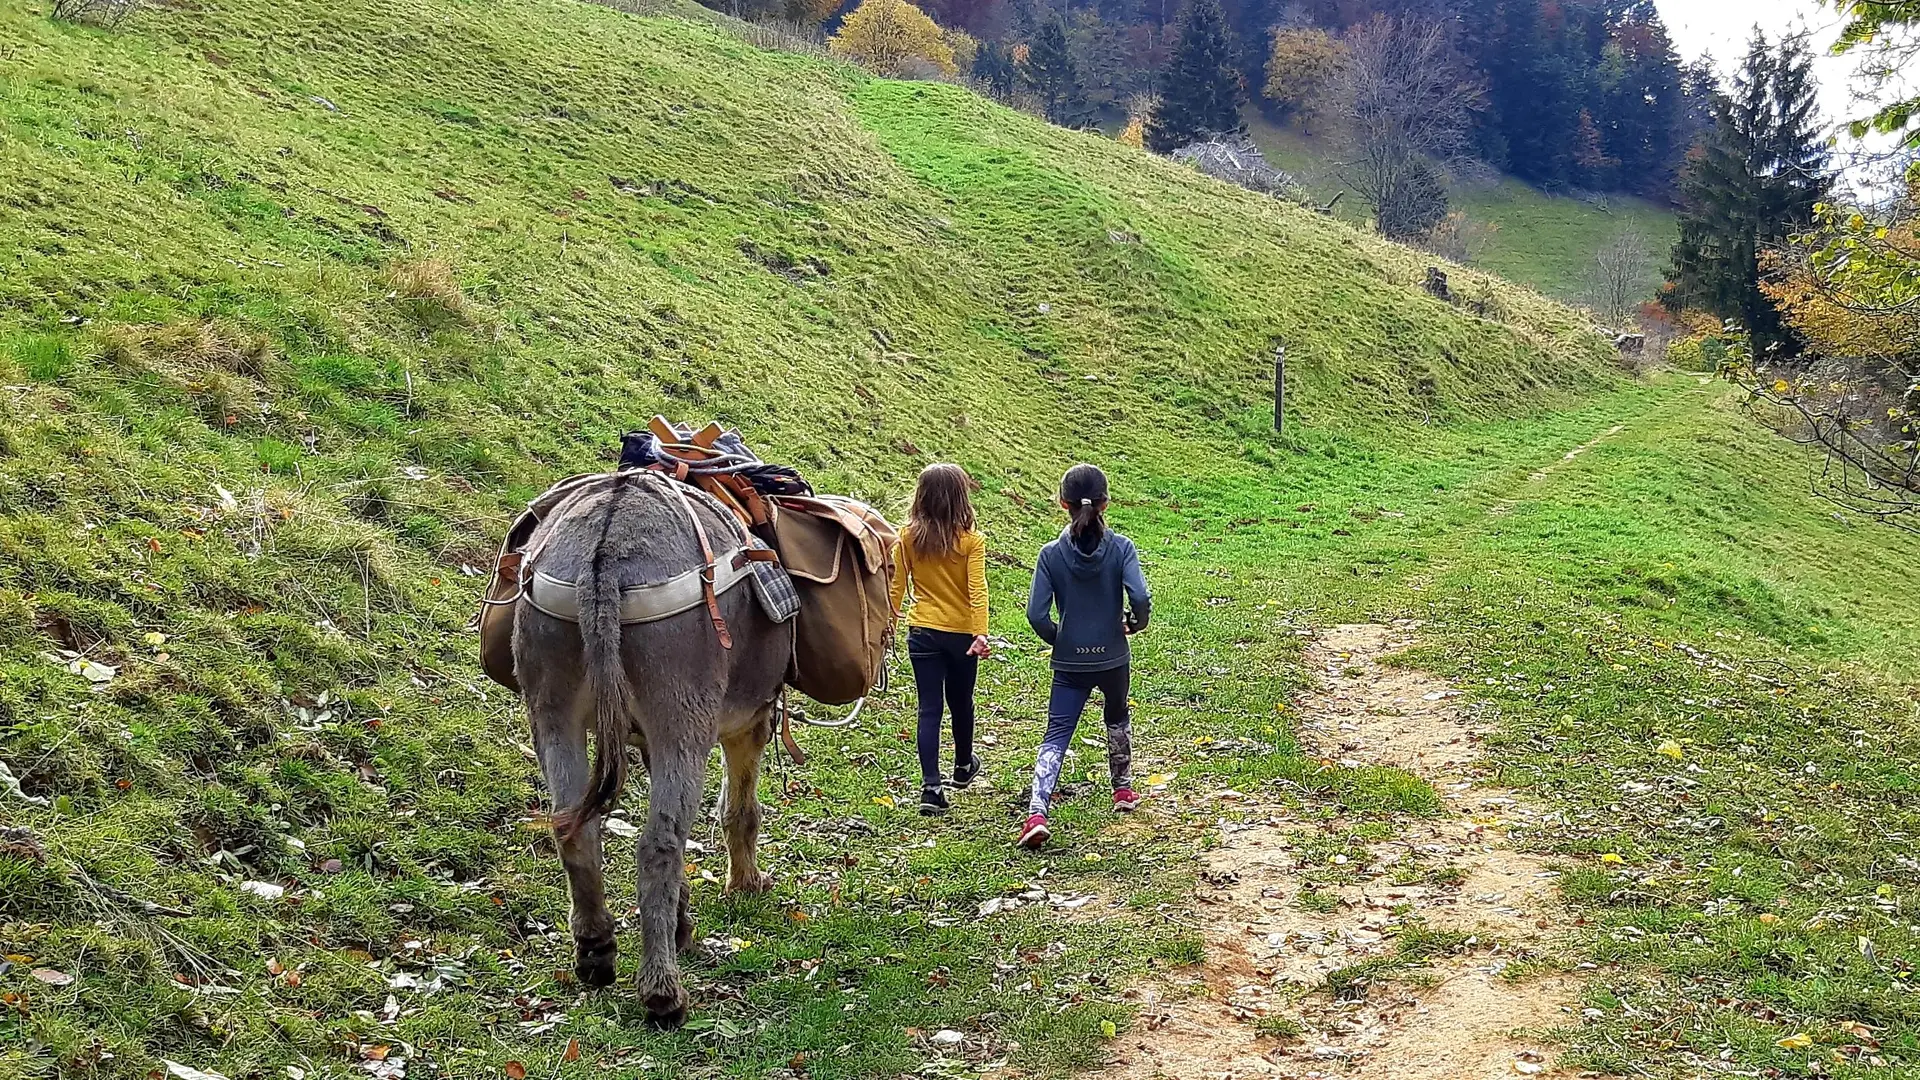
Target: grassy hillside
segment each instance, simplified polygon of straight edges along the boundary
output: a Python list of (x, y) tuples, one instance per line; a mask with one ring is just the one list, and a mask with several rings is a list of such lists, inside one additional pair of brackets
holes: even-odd
[[(1473, 222), (1492, 227), (1472, 262), (1476, 267), (1531, 286), (1549, 296), (1577, 303), (1587, 298), (1595, 253), (1622, 232), (1638, 233), (1648, 254), (1639, 281), (1650, 300), (1665, 276), (1668, 251), (1675, 235), (1675, 216), (1670, 209), (1631, 197), (1609, 196), (1601, 203), (1548, 195), (1510, 177), (1491, 182), (1461, 183), (1451, 194), (1451, 204)], [(1250, 129), (1256, 141), (1277, 166), (1295, 174), (1323, 202), (1343, 187), (1328, 164), (1333, 149), (1322, 140), (1304, 137), (1296, 130), (1273, 125), (1256, 116), (1250, 119)], [(1337, 208), (1347, 221), (1364, 221), (1368, 210), (1348, 193)]]
[[(149, 10), (118, 35), (48, 22), (40, 5), (0, 9), (0, 18), (0, 649), (0, 823), (0, 1074), (144, 1078), (165, 1058), (232, 1076), (441, 1075), (835, 1077), (972, 1074), (993, 1059), (1038, 1076), (1096, 1066), (1131, 1015), (1125, 985), (1199, 954), (1181, 911), (1214, 814), (1196, 795), (1226, 785), (1297, 800), (1341, 836), (1435, 804), (1415, 777), (1307, 759), (1276, 714), (1298, 685), (1299, 632), (1328, 621), (1409, 613), (1430, 618), (1434, 660), (1500, 709), (1513, 776), (1583, 824), (1542, 842), (1584, 875), (1566, 964), (1595, 959), (1594, 1015), (1567, 1045), (1595, 1065), (1681, 1064), (1732, 1044), (1742, 1065), (1802, 1070), (1773, 1039), (1803, 1023), (1837, 1046), (1843, 1021), (1875, 1024), (1895, 1061), (1916, 1061), (1920, 1015), (1890, 965), (1913, 952), (1897, 911), (1920, 896), (1882, 837), (1912, 828), (1911, 569), (1920, 549), (1807, 502), (1789, 454), (1692, 380), (1628, 385), (1578, 315), (1490, 279), (1493, 319), (1473, 318), (1418, 291), (1423, 258), (1091, 136), (1062, 132), (945, 86), (883, 82), (814, 59), (756, 52), (716, 27), (567, 2), (210, 0)], [(467, 622), (491, 548), (516, 505), (558, 476), (606, 465), (619, 433), (658, 411), (734, 422), (767, 454), (896, 513), (923, 462), (957, 459), (981, 479), (1002, 655), (982, 677), (992, 787), (930, 827), (912, 815), (911, 701), (896, 690), (849, 732), (810, 735), (815, 762), (768, 778), (770, 897), (722, 899), (714, 837), (689, 854), (702, 946), (689, 965), (697, 1024), (675, 1035), (644, 1030), (636, 1001), (570, 986), (563, 880), (536, 818), (542, 804), (517, 702), (479, 680)], [(1047, 675), (1017, 611), (1054, 477), (1079, 458), (1106, 463), (1160, 599), (1138, 674), (1140, 767), (1178, 776), (1139, 822), (1112, 824), (1090, 796), (1062, 807), (1063, 841), (1036, 860), (1007, 845)], [(1618, 812), (1620, 774), (1647, 767), (1649, 731), (1693, 741), (1692, 774), (1734, 835)], [(1040, 877), (1120, 902), (1091, 921), (1034, 909), (983, 921), (977, 904)], [(1289, 436), (1268, 432), (1268, 351), (1282, 339), (1292, 360)], [(942, 1026), (967, 1032), (972, 1063), (942, 1058), (924, 1037)], [(1737, 665), (1785, 660), (1795, 678), (1755, 685)], [(616, 910), (630, 901), (631, 853), (613, 851)], [(1723, 670), (1665, 647), (1685, 640), (1731, 660)], [(1776, 901), (1787, 921), (1755, 932), (1752, 912)], [(1616, 425), (1620, 436), (1529, 479)], [(1875, 898), (1826, 918), (1830, 896)]]

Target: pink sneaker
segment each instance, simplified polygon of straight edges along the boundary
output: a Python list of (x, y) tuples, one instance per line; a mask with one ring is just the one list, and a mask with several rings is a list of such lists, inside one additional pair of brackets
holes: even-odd
[(1051, 836), (1046, 816), (1042, 814), (1035, 814), (1028, 817), (1016, 845), (1033, 850), (1038, 850)]
[(1136, 809), (1140, 801), (1140, 796), (1130, 788), (1120, 788), (1115, 791), (1113, 797), (1113, 808), (1115, 812), (1130, 812)]

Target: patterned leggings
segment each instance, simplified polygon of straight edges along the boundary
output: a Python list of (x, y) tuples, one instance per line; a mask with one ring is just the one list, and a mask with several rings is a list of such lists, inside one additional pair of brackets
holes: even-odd
[(1029, 810), (1030, 814), (1045, 814), (1059, 779), (1066, 752), (1092, 692), (1097, 689), (1102, 695), (1110, 775), (1115, 790), (1131, 787), (1131, 730), (1128, 700), (1131, 667), (1124, 665), (1101, 671), (1055, 671), (1049, 701), (1047, 729), (1036, 759)]

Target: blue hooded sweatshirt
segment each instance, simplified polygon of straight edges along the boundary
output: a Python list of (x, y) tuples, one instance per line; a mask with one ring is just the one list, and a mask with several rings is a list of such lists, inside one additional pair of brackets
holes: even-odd
[[(1127, 630), (1145, 628), (1150, 614), (1151, 598), (1134, 544), (1124, 535), (1108, 530), (1090, 550), (1081, 550), (1067, 531), (1043, 548), (1036, 564), (1026, 615), (1034, 631), (1052, 647), (1052, 669), (1063, 671), (1103, 671), (1126, 665), (1131, 661)], [(1060, 618), (1056, 625), (1051, 613), (1057, 605)], [(1131, 616), (1124, 610), (1123, 602), (1131, 607)]]

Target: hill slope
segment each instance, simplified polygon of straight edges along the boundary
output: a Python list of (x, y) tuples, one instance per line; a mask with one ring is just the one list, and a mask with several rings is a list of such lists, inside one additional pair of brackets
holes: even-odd
[[(978, 1055), (1045, 1075), (1099, 1064), (1130, 1014), (1124, 983), (1196, 959), (1187, 888), (1215, 811), (1186, 791), (1257, 787), (1354, 836), (1433, 807), (1433, 791), (1408, 775), (1310, 760), (1275, 716), (1301, 681), (1298, 635), (1324, 620), (1418, 612), (1458, 675), (1504, 660), (1604, 691), (1573, 702), (1486, 683), (1514, 726), (1510, 752), (1557, 805), (1584, 806), (1616, 778), (1527, 734), (1577, 722), (1592, 754), (1644, 757), (1647, 727), (1718, 741), (1715, 718), (1668, 708), (1661, 679), (1720, 679), (1648, 650), (1649, 681), (1588, 671), (1587, 649), (1713, 633), (1716, 650), (1860, 667), (1867, 692), (1788, 704), (1731, 676), (1709, 692), (1768, 717), (1766, 770), (1730, 748), (1703, 773), (1741, 806), (1821, 807), (1847, 887), (1872, 892), (1877, 857), (1859, 822), (1901, 825), (1902, 749), (1829, 738), (1887, 702), (1914, 554), (1805, 505), (1787, 456), (1691, 382), (1628, 386), (1578, 316), (1497, 280), (1465, 282), (1497, 318), (1472, 317), (1417, 290), (1423, 258), (1094, 137), (1058, 131), (945, 86), (883, 82), (813, 59), (757, 52), (714, 27), (563, 2), (212, 0), (148, 11), (120, 35), (58, 25), (17, 4), (0, 13), (0, 761), (16, 776), (1, 863), (0, 1073), (145, 1077), (163, 1057), (230, 1075), (497, 1075), (511, 1061), (541, 1075), (889, 1077), (942, 1065), (924, 1033), (963, 1029)], [(903, 693), (767, 782), (773, 897), (723, 900), (705, 850), (690, 854), (703, 946), (692, 967), (703, 1027), (673, 1036), (641, 1031), (634, 1002), (568, 986), (564, 886), (536, 822), (541, 803), (518, 704), (478, 681), (466, 623), (491, 546), (515, 506), (557, 476), (604, 466), (619, 434), (655, 412), (726, 419), (819, 483), (899, 510), (916, 469), (936, 456), (973, 469), (994, 552), (995, 628), (1011, 640), (982, 679), (996, 784), (924, 834), (904, 811), (914, 783)], [(1015, 610), (1057, 471), (1079, 458), (1107, 463), (1161, 599), (1138, 677), (1141, 765), (1171, 778), (1141, 825), (1113, 829), (1080, 798), (1060, 808), (1066, 839), (1042, 860), (1015, 856), (1003, 836), (1047, 677)], [(1696, 931), (1737, 932), (1737, 906), (1704, 923), (1660, 920), (1587, 880), (1594, 925), (1634, 924), (1646, 955), (1617, 955), (1616, 1001), (1578, 1047), (1596, 1061), (1652, 1013), (1616, 1007), (1635, 993), (1714, 1001)], [(1041, 910), (983, 921), (977, 905), (1045, 875), (1046, 887), (1097, 892), (1115, 905), (1075, 923)], [(1867, 986), (1793, 1009), (1914, 1029), (1895, 989)], [(1290, 353), (1290, 433), (1268, 432), (1269, 349), (1278, 337)], [(1802, 751), (1856, 763), (1857, 802), (1804, 781)], [(1797, 974), (1854, 949), (1854, 927), (1805, 929)], [(1575, 861), (1624, 845), (1589, 807), (1590, 829), (1543, 841)], [(1821, 869), (1754, 859), (1752, 874), (1791, 892)], [(1631, 838), (1650, 860), (1700, 841), (1677, 826)], [(1618, 425), (1633, 432), (1548, 474), (1541, 467)], [(1759, 976), (1739, 992), (1779, 1002), (1789, 993)]]
[[(1672, 209), (1633, 197), (1613, 195), (1596, 202), (1546, 194), (1512, 177), (1457, 183), (1450, 194), (1452, 208), (1464, 213), (1470, 222), (1488, 228), (1470, 262), (1476, 267), (1531, 286), (1546, 295), (1570, 303), (1588, 302), (1592, 290), (1595, 256), (1621, 233), (1636, 233), (1642, 240), (1646, 256), (1635, 285), (1651, 300), (1665, 276), (1669, 250), (1677, 230)], [(1329, 165), (1330, 144), (1252, 116), (1249, 129), (1257, 143), (1275, 164), (1295, 175), (1318, 199), (1327, 200), (1344, 187)], [(1347, 221), (1364, 222), (1369, 211), (1349, 192), (1336, 209)]]

